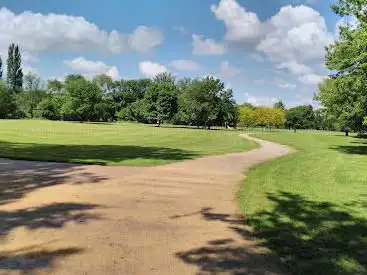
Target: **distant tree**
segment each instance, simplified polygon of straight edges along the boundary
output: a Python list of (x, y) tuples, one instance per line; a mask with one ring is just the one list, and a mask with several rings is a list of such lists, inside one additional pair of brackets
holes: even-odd
[(21, 66), (21, 62), (22, 63), (20, 50), (18, 45), (12, 44), (9, 47), (8, 51), (7, 70), (7, 84), (10, 90), (14, 92), (19, 92), (22, 90), (23, 82), (23, 74)]
[(65, 89), (66, 91), (65, 100), (61, 109), (61, 113), (65, 118), (69, 120), (88, 121), (97, 121), (103, 119), (105, 116), (104, 110), (101, 109), (102, 106), (103, 108), (102, 91), (94, 81), (90, 81), (81, 76), (73, 76), (69, 76), (66, 78)]
[(46, 95), (46, 91), (42, 85), (41, 79), (37, 75), (33, 73), (29, 73), (24, 76), (24, 88), (23, 92), (17, 94), (16, 97), (17, 107), (19, 111), (22, 115), (26, 117), (31, 118), (35, 117), (35, 110), (38, 104), (44, 99)]
[(201, 126), (209, 128), (217, 122), (220, 115), (220, 107), (221, 95), (224, 91), (224, 83), (218, 79), (211, 77), (205, 77), (207, 78), (193, 80), (180, 95), (179, 103), (180, 115), (181, 119), (190, 125)]
[(93, 78), (93, 82), (95, 82), (105, 94), (113, 91), (114, 83), (113, 78), (105, 74), (102, 74), (98, 75)]
[(239, 106), (238, 107), (239, 112), (238, 121), (238, 125), (242, 127), (250, 127), (255, 125), (254, 108), (249, 107), (247, 106), (241, 105)]
[(61, 93), (63, 89), (64, 84), (60, 81), (56, 79), (49, 79), (47, 83), (47, 87), (49, 92), (52, 93)]
[(315, 127), (315, 117), (313, 109), (314, 108), (310, 105), (302, 105), (295, 107), (288, 110), (285, 117), (286, 119), (286, 126), (295, 130), (300, 129), (311, 129)]
[(154, 76), (153, 81), (155, 83), (164, 83), (174, 85), (176, 81), (175, 76), (172, 74), (168, 72), (162, 72), (164, 73), (160, 73)]
[(268, 127), (270, 129), (273, 127), (280, 127), (284, 125), (285, 115), (284, 111), (282, 109), (278, 108), (259, 106), (254, 109), (254, 120), (255, 124)]
[(0, 118), (5, 119), (3, 118), (8, 118), (13, 112), (15, 108), (15, 102), (13, 96), (13, 94), (9, 92), (6, 85), (4, 85), (3, 81), (0, 81)]
[(280, 100), (274, 104), (274, 108), (276, 108), (280, 109), (284, 111), (286, 111), (286, 108), (284, 103), (282, 103), (284, 102)]
[(233, 93), (232, 89), (223, 89), (219, 94), (218, 109), (217, 124), (222, 125), (226, 127), (231, 126), (236, 126), (238, 120), (238, 116), (239, 116), (238, 110), (235, 104), (236, 103), (233, 97)]

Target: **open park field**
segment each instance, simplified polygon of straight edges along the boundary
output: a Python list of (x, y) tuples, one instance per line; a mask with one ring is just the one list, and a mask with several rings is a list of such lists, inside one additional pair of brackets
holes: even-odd
[(29, 161), (2, 159), (0, 163), (0, 274), (62, 274), (73, 269), (72, 274), (319, 274), (366, 274), (367, 221), (366, 210), (367, 149), (366, 140), (353, 137), (344, 137), (341, 133), (303, 131), (296, 134), (288, 131), (258, 132), (251, 135), (261, 139), (254, 139), (237, 131), (188, 129), (130, 124), (100, 124), (35, 121), (1, 121), (1, 137), (0, 156), (15, 159), (48, 160), (68, 163)]
[(256, 144), (239, 137), (237, 133), (222, 131), (198, 131), (188, 128), (161, 128), (139, 124), (130, 123), (118, 124), (58, 122), (33, 120), (1, 120), (0, 125), (1, 132), (0, 141), (0, 157), (16, 159), (54, 161), (91, 164), (111, 165), (146, 166), (171, 163), (203, 156), (245, 151), (256, 147)]

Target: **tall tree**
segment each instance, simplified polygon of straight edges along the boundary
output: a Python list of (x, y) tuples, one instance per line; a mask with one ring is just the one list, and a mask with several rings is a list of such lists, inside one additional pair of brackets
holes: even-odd
[(326, 64), (330, 72), (331, 76), (322, 83), (319, 88), (319, 92), (316, 97), (322, 104), (326, 108), (328, 113), (335, 117), (342, 126), (350, 128), (356, 131), (362, 131), (365, 126), (363, 124), (364, 119), (367, 115), (367, 12), (367, 0), (339, 0), (331, 7), (338, 16), (348, 16), (357, 19), (356, 25), (345, 24), (340, 26), (339, 37), (336, 41), (327, 47), (326, 60)]
[(9, 88), (12, 92), (20, 92), (22, 88), (23, 84), (23, 74), (21, 66), (21, 62), (22, 63), (20, 50), (18, 45), (12, 44), (9, 47), (8, 51), (7, 70), (7, 84)]

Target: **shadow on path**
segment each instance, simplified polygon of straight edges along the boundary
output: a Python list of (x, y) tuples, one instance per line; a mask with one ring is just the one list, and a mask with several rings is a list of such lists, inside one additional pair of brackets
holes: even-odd
[[(240, 244), (232, 238), (225, 238), (223, 239), (214, 239), (200, 247), (186, 251), (176, 253), (177, 257), (186, 263), (198, 266), (200, 271), (198, 274), (222, 274), (222, 273), (235, 275), (254, 274), (252, 275), (275, 274), (288, 274), (288, 271), (284, 269), (283, 265), (278, 256), (253, 246), (248, 243)], [(230, 229), (234, 231), (235, 234), (239, 234), (244, 240), (251, 240), (252, 238), (249, 228), (244, 222), (243, 217), (236, 217), (231, 215), (218, 213), (214, 212), (212, 208), (204, 208), (200, 210), (201, 211), (170, 217), (174, 219), (181, 218), (200, 214), (205, 221), (220, 221), (226, 223)]]
[[(81, 171), (81, 166), (77, 165), (58, 163), (47, 163), (20, 161), (14, 161), (6, 159), (0, 159), (0, 206), (22, 198), (29, 193), (38, 189), (51, 186), (66, 183), (64, 182), (71, 179), (70, 171), (71, 172)], [(107, 178), (98, 176), (91, 173), (83, 172), (79, 172), (80, 176), (78, 180), (71, 181), (75, 184), (89, 183), (88, 184), (101, 182), (107, 180)]]
[(56, 203), (48, 205), (12, 211), (0, 211), (0, 240), (5, 237), (10, 231), (18, 227), (25, 227), (28, 229), (33, 230), (41, 228), (62, 228), (67, 222), (75, 222), (82, 223), (91, 220), (96, 220), (101, 219), (100, 215), (86, 212), (86, 211), (94, 209), (98, 207), (97, 205), (89, 204), (65, 203)]
[(80, 248), (75, 247), (71, 247), (55, 249), (46, 249), (41, 246), (33, 246), (16, 250), (4, 252), (0, 253), (0, 271), (2, 270), (6, 272), (15, 271), (22, 272), (19, 274), (32, 274), (38, 269), (42, 269), (46, 268), (49, 269), (51, 275), (56, 259), (57, 260), (69, 256), (83, 252), (84, 250)]

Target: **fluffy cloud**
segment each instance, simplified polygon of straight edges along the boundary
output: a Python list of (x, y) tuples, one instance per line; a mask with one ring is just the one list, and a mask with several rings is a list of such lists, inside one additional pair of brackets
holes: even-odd
[(301, 5), (296, 7), (290, 6), (282, 7), (279, 12), (270, 19), (269, 24), (269, 30), (257, 47), (257, 50), (265, 53), (269, 59), (278, 62), (285, 60), (289, 61), (294, 60), (300, 61), (320, 58), (324, 57), (325, 53), (324, 47), (333, 40), (333, 34), (329, 33), (324, 18), (315, 10), (309, 7)]
[(108, 32), (88, 21), (83, 17), (79, 17), (68, 15), (55, 14), (51, 13), (46, 15), (27, 11), (19, 14), (16, 14), (5, 8), (0, 8), (0, 51), (4, 51), (10, 42), (15, 42), (20, 44), (23, 50), (35, 53), (35, 52), (61, 50), (72, 51), (99, 51), (109, 53), (118, 53), (129, 48), (139, 51), (145, 51), (161, 43), (163, 39), (163, 35), (157, 30), (144, 26), (140, 26), (130, 35), (124, 35), (115, 30)]
[(145, 52), (149, 50), (162, 43), (163, 41), (163, 35), (159, 30), (152, 28), (144, 26), (140, 26), (135, 29), (135, 30), (133, 34), (129, 36), (129, 44), (131, 48), (137, 51), (141, 52)]
[(64, 63), (74, 71), (83, 75), (87, 77), (92, 77), (99, 74), (105, 74), (113, 78), (114, 79), (118, 79), (119, 77), (119, 72), (116, 66), (109, 66), (104, 63), (105, 62), (97, 61), (93, 61), (87, 60), (83, 57), (79, 57), (72, 60), (66, 60)]
[(212, 39), (206, 39), (199, 35), (195, 34), (192, 35), (193, 54), (196, 55), (222, 55), (226, 53), (226, 49), (224, 45), (221, 44), (216, 42)]
[(310, 67), (303, 64), (296, 63), (298, 62), (294, 60), (291, 61), (286, 62), (282, 62), (276, 65), (276, 68), (279, 69), (285, 69), (291, 73), (297, 75), (301, 75), (308, 74), (312, 72), (312, 70)]
[(163, 65), (149, 61), (143, 61), (139, 63), (139, 69), (141, 73), (147, 77), (153, 77), (159, 73), (168, 72), (168, 69)]
[(221, 74), (228, 77), (231, 77), (239, 73), (240, 71), (240, 69), (231, 66), (228, 61), (222, 61), (220, 67)]
[(223, 21), (226, 27), (225, 39), (231, 41), (238, 41), (256, 38), (260, 36), (262, 32), (262, 25), (256, 14), (252, 12), (247, 11), (244, 7), (240, 6), (235, 0), (221, 0), (219, 5), (211, 5), (211, 11), (216, 15), (217, 19)]
[(177, 70), (178, 71), (190, 71), (192, 72), (197, 71), (202, 67), (196, 62), (191, 60), (187, 60), (181, 59), (179, 60), (175, 60), (171, 61), (170, 66)]
[[(310, 7), (303, 5), (294, 6), (290, 5), (284, 6), (273, 16), (265, 21), (261, 22), (256, 14), (243, 7), (235, 0), (220, 0), (219, 5), (211, 5), (210, 9), (218, 20), (222, 21), (227, 29), (224, 38), (227, 48), (238, 47), (248, 48), (249, 44), (254, 46), (258, 53), (249, 53), (249, 58), (260, 62), (264, 61), (264, 55), (266, 59), (273, 63), (276, 69), (280, 69), (297, 76), (298, 80), (305, 85), (315, 85), (323, 78), (317, 74), (318, 68), (315, 64), (319, 64), (325, 55), (325, 46), (335, 39), (335, 34), (328, 31), (324, 17), (317, 11)], [(287, 85), (281, 82), (282, 88), (293, 88), (295, 84)], [(347, 22), (356, 25), (355, 21), (348, 19)], [(204, 46), (202, 52), (206, 52)], [(342, 24), (341, 20), (338, 24)]]
[(299, 77), (298, 80), (302, 83), (306, 85), (311, 85), (313, 86), (318, 84), (323, 81), (324, 78), (325, 80), (325, 76), (322, 76), (314, 74), (306, 74), (306, 75)]

